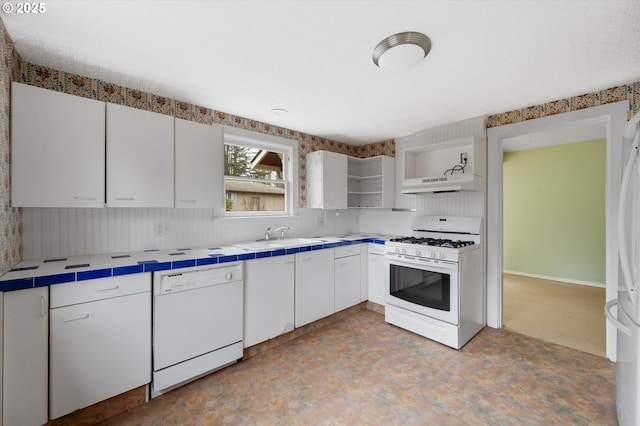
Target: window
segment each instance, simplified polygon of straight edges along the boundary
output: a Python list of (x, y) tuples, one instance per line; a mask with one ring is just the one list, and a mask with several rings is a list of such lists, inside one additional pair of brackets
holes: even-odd
[(289, 215), (293, 213), (294, 199), (294, 175), (293, 171), (297, 154), (297, 143), (283, 138), (251, 132), (233, 128), (225, 128), (224, 147), (224, 172), (226, 208), (225, 216), (232, 216)]

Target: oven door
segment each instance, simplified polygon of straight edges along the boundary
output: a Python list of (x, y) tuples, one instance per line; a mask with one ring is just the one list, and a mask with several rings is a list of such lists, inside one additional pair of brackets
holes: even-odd
[(386, 303), (401, 308), (444, 321), (454, 325), (459, 325), (458, 304), (458, 264), (454, 262), (436, 261), (429, 259), (423, 259), (416, 261), (421, 263), (406, 262), (395, 258), (386, 257), (386, 280), (387, 288)]

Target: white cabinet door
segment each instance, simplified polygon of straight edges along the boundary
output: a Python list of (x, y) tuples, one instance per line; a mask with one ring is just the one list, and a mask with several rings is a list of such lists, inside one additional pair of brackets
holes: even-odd
[(386, 276), (387, 272), (382, 249), (377, 249), (375, 244), (370, 244), (370, 247), (368, 255), (368, 300), (377, 304), (384, 305), (385, 303), (387, 289), (386, 288)]
[(335, 313), (360, 303), (360, 289), (361, 281), (360, 270), (360, 254), (335, 259)]
[(334, 249), (324, 249), (315, 251), (305, 252), (295, 254), (296, 259), (295, 272), (295, 326), (299, 327), (325, 317), (334, 313)]
[(347, 155), (326, 151), (317, 151), (306, 155), (307, 168), (307, 208), (334, 209), (347, 209)]
[(107, 104), (106, 126), (107, 186), (107, 207), (174, 207), (174, 117), (113, 104)]
[(12, 189), (11, 202), (14, 207), (104, 207), (105, 197), (105, 103), (13, 82), (12, 87), (12, 124), (11, 135), (12, 175), (11, 179)]
[(365, 243), (360, 245), (360, 251), (361, 249), (360, 258), (360, 273), (361, 271), (360, 280), (360, 301), (362, 302), (368, 300), (368, 246), (370, 244)]
[(4, 293), (3, 387), (3, 425), (40, 425), (47, 422), (48, 368), (48, 287), (41, 287)]
[(175, 119), (175, 206), (181, 208), (221, 208), (223, 204), (223, 127), (216, 125), (208, 125), (179, 119)]
[[(149, 274), (140, 274), (137, 279), (146, 281), (145, 292), (75, 304), (50, 310), (50, 415), (53, 419), (151, 382), (151, 286)], [(117, 286), (119, 278), (105, 278), (92, 281), (105, 283), (105, 287), (97, 287), (96, 294), (102, 296), (101, 288), (110, 288), (107, 284)], [(128, 282), (120, 283), (124, 288)]]
[(244, 346), (249, 347), (280, 335), (294, 329), (294, 291), (295, 263), (294, 254), (269, 258), (250, 260), (245, 262)]

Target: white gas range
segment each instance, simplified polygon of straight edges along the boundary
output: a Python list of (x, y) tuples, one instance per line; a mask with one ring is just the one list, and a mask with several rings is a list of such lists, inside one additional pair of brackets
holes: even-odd
[(485, 299), (480, 235), (481, 231), (481, 219), (476, 217), (432, 216), (416, 216), (412, 223), (413, 236), (390, 239), (385, 245), (385, 256), (387, 275), (386, 285), (387, 289), (385, 313), (385, 321), (452, 347), (458, 350), (485, 326), (484, 303)]

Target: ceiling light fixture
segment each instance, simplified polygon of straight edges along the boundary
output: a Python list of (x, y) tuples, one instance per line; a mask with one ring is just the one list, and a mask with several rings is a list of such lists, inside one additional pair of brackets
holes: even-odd
[(284, 116), (288, 115), (289, 111), (285, 109), (281, 108), (274, 108), (270, 110), (271, 113), (276, 116)]
[(374, 49), (372, 57), (374, 64), (380, 68), (392, 71), (405, 71), (416, 66), (427, 56), (431, 49), (431, 41), (429, 37), (424, 34), (416, 32), (402, 32), (390, 36), (381, 41)]

